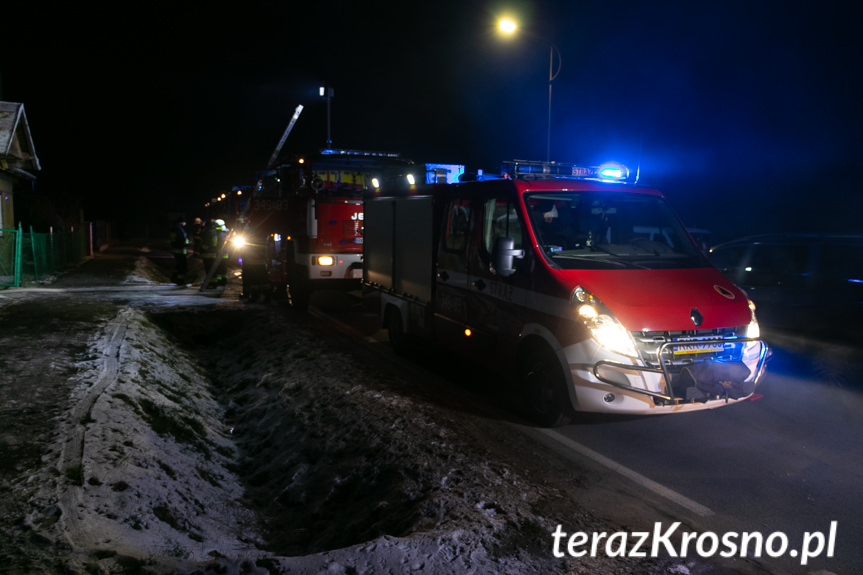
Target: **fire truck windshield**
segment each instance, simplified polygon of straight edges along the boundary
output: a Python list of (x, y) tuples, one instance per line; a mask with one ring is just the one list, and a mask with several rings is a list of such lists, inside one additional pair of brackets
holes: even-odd
[(535, 192), (525, 194), (530, 223), (537, 241), (548, 260), (562, 269), (592, 269), (633, 267), (650, 269), (700, 267), (708, 265), (705, 257), (691, 239), (682, 224), (662, 198), (654, 195), (634, 193), (583, 191)]

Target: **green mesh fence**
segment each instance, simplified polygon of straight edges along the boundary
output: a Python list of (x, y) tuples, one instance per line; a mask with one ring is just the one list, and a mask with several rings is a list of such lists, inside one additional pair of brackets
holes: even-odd
[(88, 230), (45, 233), (25, 232), (19, 226), (18, 230), (1, 230), (0, 235), (0, 286), (19, 286), (23, 283), (43, 280), (57, 273), (75, 267), (87, 256)]

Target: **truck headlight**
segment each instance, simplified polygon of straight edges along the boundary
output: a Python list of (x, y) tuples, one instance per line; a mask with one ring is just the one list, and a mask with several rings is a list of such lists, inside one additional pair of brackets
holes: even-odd
[(240, 248), (245, 245), (246, 241), (244, 237), (241, 235), (236, 235), (232, 240), (232, 242), (235, 248)]
[(637, 349), (631, 335), (613, 316), (598, 299), (579, 285), (572, 293), (572, 302), (576, 309), (577, 315), (588, 329), (594, 339), (602, 346), (614, 352), (631, 357), (638, 357)]
[(760, 327), (756, 318), (755, 313), (756, 306), (755, 305), (750, 298), (748, 301), (749, 307), (751, 311), (751, 320), (747, 327), (746, 332), (746, 338), (760, 338)]

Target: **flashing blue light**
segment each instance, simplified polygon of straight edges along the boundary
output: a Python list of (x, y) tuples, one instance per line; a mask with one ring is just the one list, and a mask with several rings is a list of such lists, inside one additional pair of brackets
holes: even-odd
[(616, 167), (605, 167), (600, 169), (599, 173), (602, 178), (611, 179), (620, 179), (624, 177), (624, 173), (623, 169)]
[(863, 279), (848, 278), (847, 281), (853, 283), (863, 283)]
[(429, 184), (440, 183), (444, 182), (449, 184), (458, 183), (462, 174), (465, 172), (465, 166), (460, 164), (451, 164), (425, 163), (426, 174), (425, 183)]

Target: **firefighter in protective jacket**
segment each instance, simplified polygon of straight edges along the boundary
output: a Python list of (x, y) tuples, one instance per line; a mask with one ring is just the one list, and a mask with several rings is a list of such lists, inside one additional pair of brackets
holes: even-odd
[(214, 280), (217, 286), (224, 286), (227, 282), (227, 271), (228, 251), (225, 247), (229, 231), (224, 220), (216, 219), (215, 225), (217, 240), (217, 257), (218, 261), (216, 262), (217, 268)]
[[(218, 236), (214, 220), (208, 219), (202, 231), (202, 248), (201, 255), (204, 267), (205, 277), (209, 277), (215, 261), (219, 251)], [(216, 287), (215, 278), (211, 278), (206, 288), (212, 288)]]

